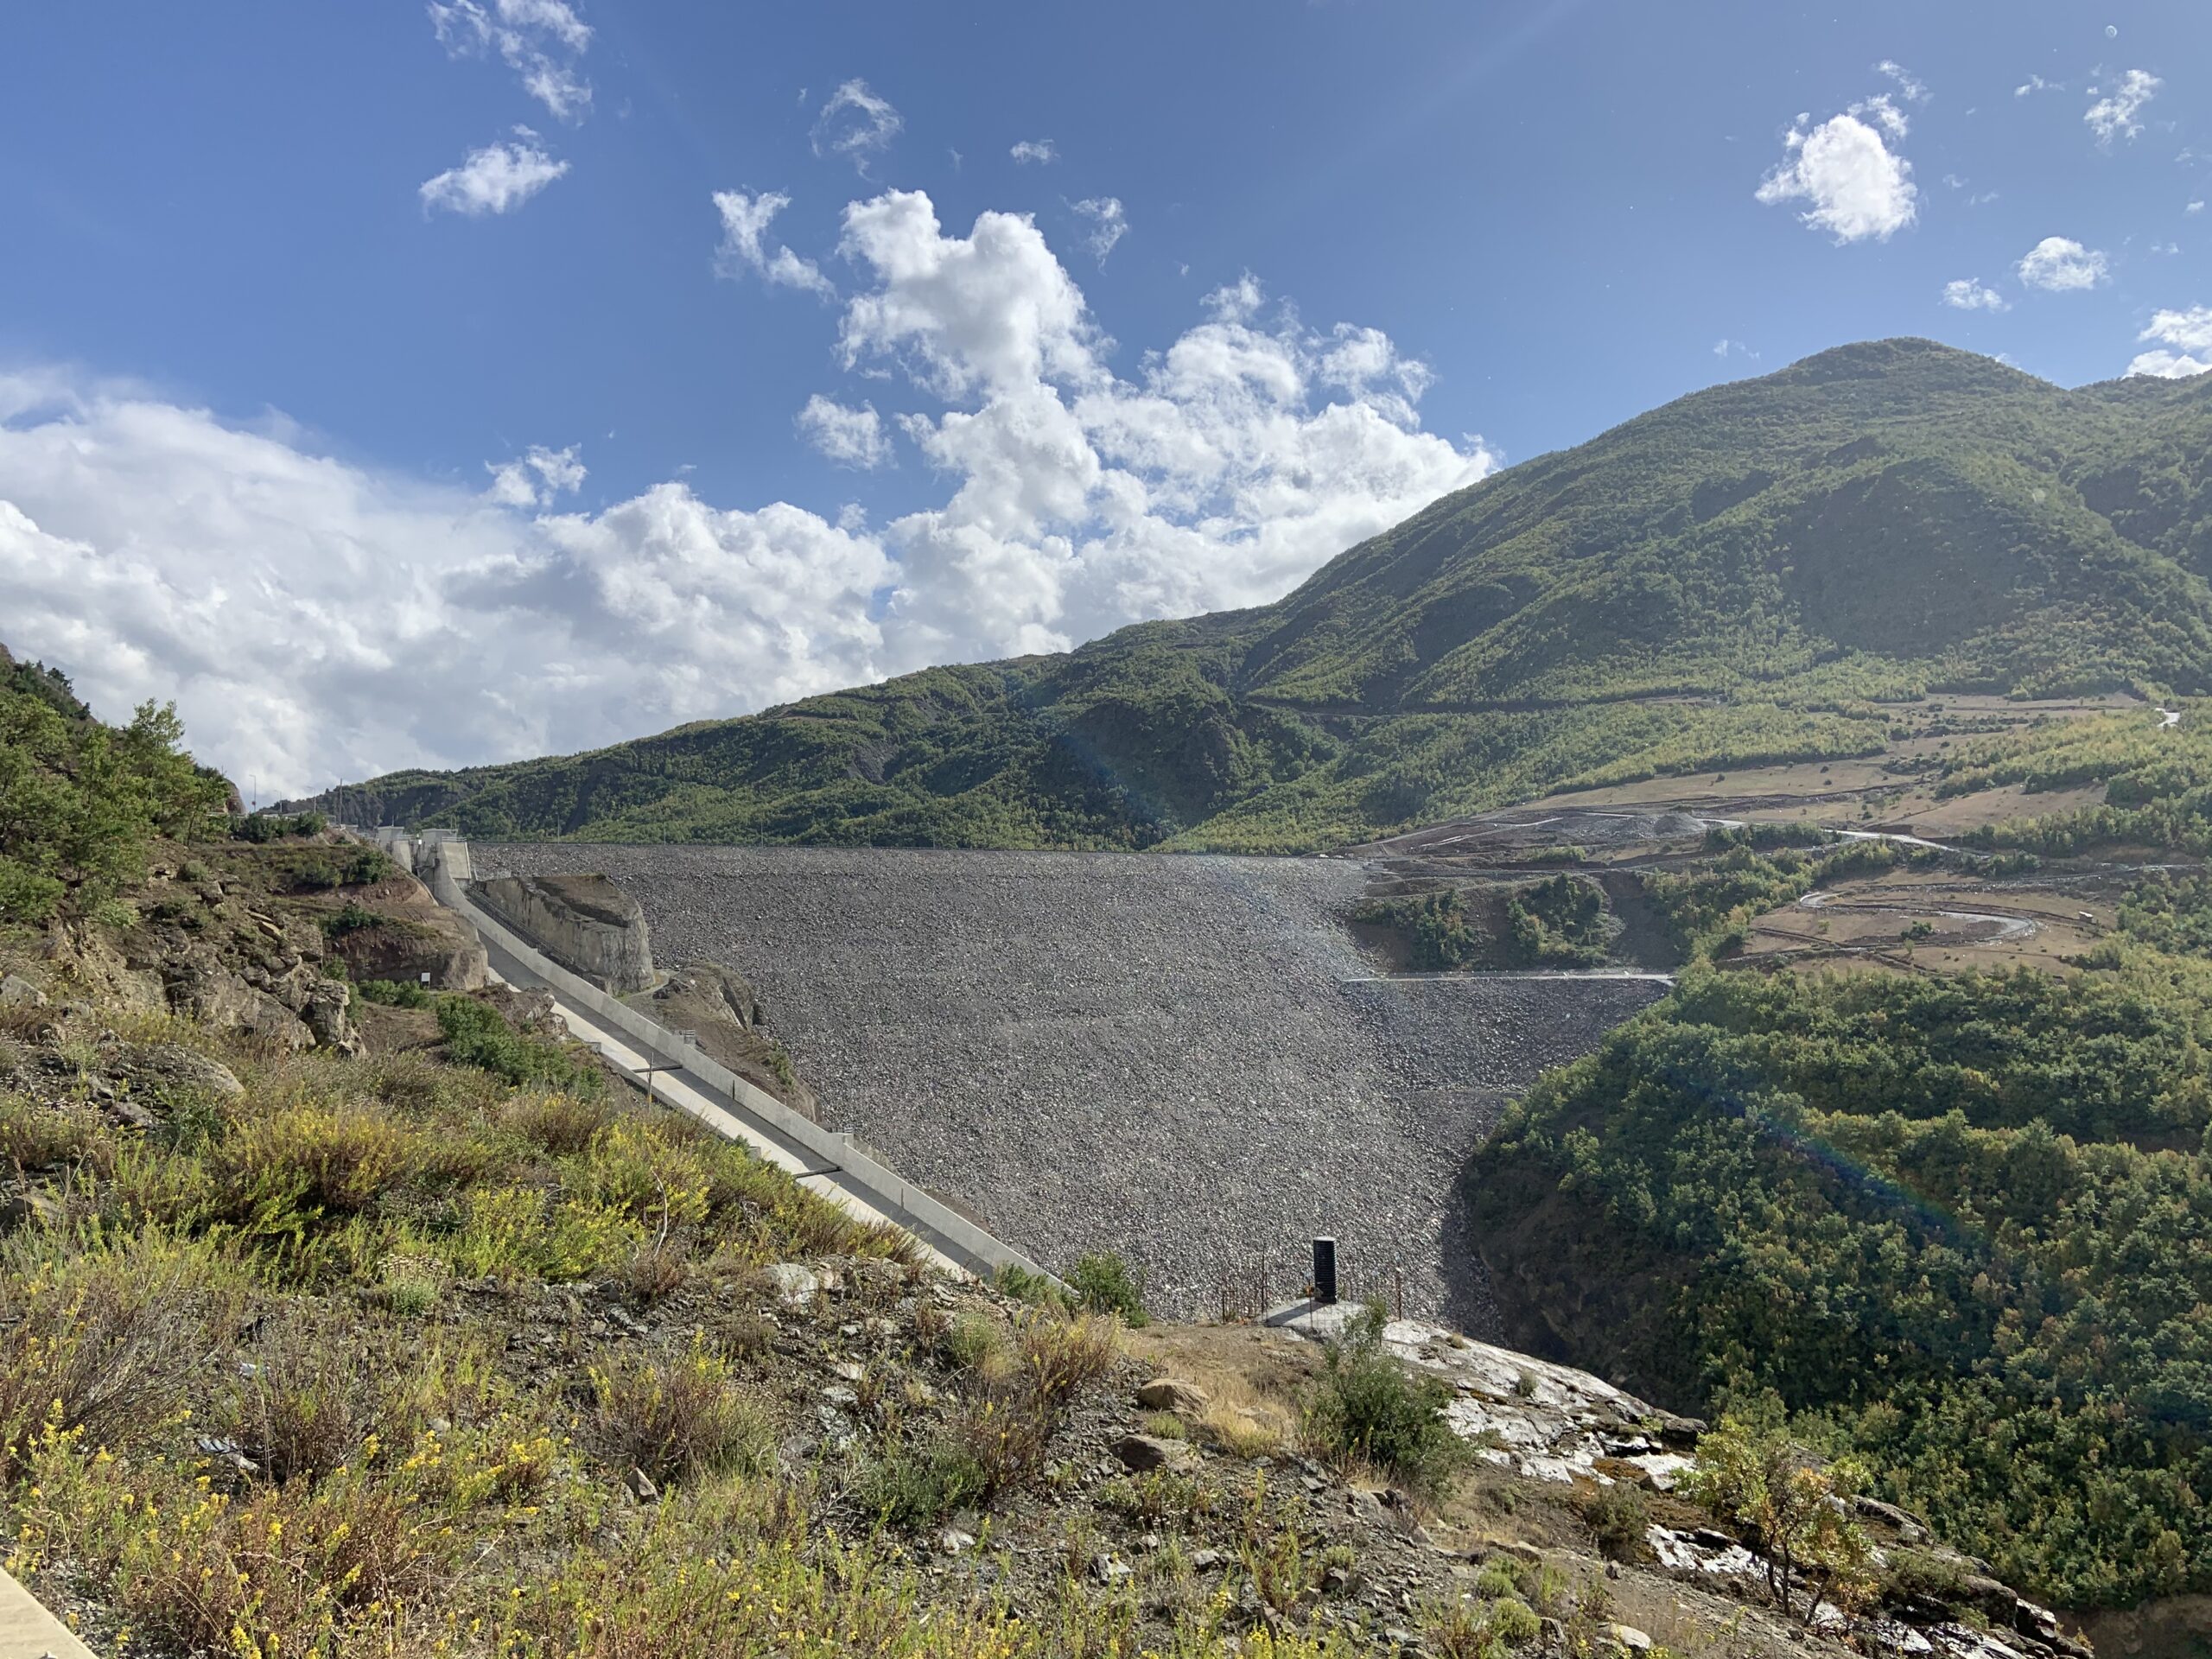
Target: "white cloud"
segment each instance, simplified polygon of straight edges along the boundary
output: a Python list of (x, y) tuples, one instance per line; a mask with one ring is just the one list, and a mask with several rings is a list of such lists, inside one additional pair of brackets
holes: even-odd
[(1073, 211), (1091, 221), (1091, 227), (1085, 243), (1101, 266), (1128, 229), (1123, 205), (1117, 197), (1090, 198), (1073, 204)]
[(1, 378), (0, 531), (0, 635), (12, 649), (67, 665), (97, 709), (113, 715), (149, 697), (178, 700), (198, 753), (272, 797), (415, 762), (448, 765), (581, 747), (864, 680), (878, 672), (881, 642), (868, 602), (892, 569), (880, 546), (787, 505), (722, 513), (670, 483), (597, 515), (524, 518), (457, 489), (377, 474), (133, 391), (55, 379), (16, 400)]
[(1980, 283), (1978, 278), (1953, 279), (1946, 283), (1942, 294), (1943, 302), (1955, 308), (1970, 311), (1978, 309), (2001, 312), (2009, 308), (2008, 303), (1998, 291)]
[(2205, 200), (2193, 200), (2187, 203), (2183, 212), (2188, 214), (2196, 214), (2204, 211), (2206, 205)]
[(2202, 359), (2163, 349), (2159, 349), (2139, 354), (2132, 359), (2126, 372), (2127, 376), (2166, 378), (2185, 378), (2212, 372), (2212, 354)]
[(950, 397), (964, 397), (980, 387), (1000, 391), (1046, 378), (1072, 378), (1100, 372), (1092, 355), (1095, 334), (1080, 291), (1055, 258), (1029, 216), (995, 212), (982, 213), (966, 239), (943, 237), (930, 198), (923, 193), (893, 191), (847, 206), (841, 250), (875, 270), (878, 287), (851, 300), (842, 319), (840, 344), (846, 367), (874, 356), (903, 360), (918, 381)]
[(715, 192), (713, 200), (722, 223), (722, 238), (715, 251), (715, 269), (718, 276), (735, 280), (749, 270), (770, 284), (797, 288), (828, 298), (836, 298), (836, 289), (814, 262), (797, 255), (787, 245), (779, 245), (772, 253), (766, 248), (766, 234), (774, 218), (790, 203), (789, 196), (777, 192), (750, 195), (740, 191)]
[(886, 148), (903, 126), (902, 118), (888, 102), (874, 92), (863, 79), (855, 78), (842, 84), (822, 109), (811, 132), (811, 143), (816, 156), (836, 155), (848, 157), (865, 177), (869, 157)]
[(471, 152), (462, 164), (425, 181), (417, 190), (426, 212), (442, 208), (471, 217), (506, 213), (517, 207), (570, 170), (567, 161), (556, 161), (540, 146), (527, 128), (517, 128), (518, 137), (512, 142), (492, 144)]
[(1724, 359), (1732, 357), (1743, 357), (1756, 360), (1762, 355), (1743, 342), (1725, 337), (1715, 342), (1712, 349), (1714, 355)]
[(1011, 158), (1018, 164), (1051, 164), (1058, 159), (1057, 146), (1051, 138), (1039, 140), (1025, 140), (1015, 143), (1010, 149)]
[(2069, 238), (2051, 237), (2044, 238), (2020, 260), (2017, 268), (2019, 279), (2026, 286), (2049, 292), (2076, 291), (2094, 288), (2108, 279), (2108, 261), (2102, 251), (2086, 249), (2083, 245)]
[(2159, 310), (2138, 336), (2139, 341), (2160, 340), (2167, 348), (2140, 353), (2129, 365), (2127, 374), (2179, 378), (2212, 372), (2212, 307), (2198, 306), (2185, 310)]
[(438, 39), (454, 57), (493, 52), (521, 77), (525, 91), (560, 120), (580, 120), (588, 111), (593, 91), (577, 72), (576, 62), (588, 48), (594, 32), (563, 0), (493, 0), (488, 8), (478, 0), (433, 0), (428, 9)]
[(1901, 94), (1908, 102), (1917, 104), (1927, 102), (1931, 95), (1927, 86), (1894, 60), (1885, 60), (1875, 65), (1875, 70), (1895, 82)]
[(2047, 91), (2063, 92), (2067, 89), (2065, 83), (2049, 80), (2031, 73), (2024, 82), (2015, 88), (2015, 98), (2024, 98), (2034, 93)]
[[(259, 779), (264, 797), (410, 765), (450, 766), (588, 747), (938, 663), (1058, 648), (1130, 621), (1272, 601), (1336, 554), (1493, 469), (1492, 452), (1421, 430), (1417, 408), (1432, 374), (1371, 327), (1311, 328), (1249, 278), (1211, 296), (1200, 319), (1121, 378), (1076, 286), (1029, 219), (987, 212), (963, 235), (944, 233), (926, 196), (891, 192), (847, 208), (847, 245), (866, 276), (838, 326), (849, 361), (898, 372), (954, 402), (900, 423), (945, 481), (937, 502), (874, 531), (857, 509), (829, 518), (786, 504), (727, 511), (669, 481), (598, 512), (551, 512), (550, 502), (582, 480), (576, 451), (534, 449), (493, 471), (486, 493), (388, 474), (316, 454), (286, 425), (251, 431), (143, 392), (54, 373), (0, 381), (0, 639), (67, 668), (104, 713), (174, 695), (205, 759)], [(888, 443), (881, 416), (823, 396), (798, 417), (810, 439)]]
[[(2133, 139), (2143, 129), (2138, 115), (2163, 84), (2159, 79), (2140, 69), (2126, 71), (2119, 83), (2092, 104), (2083, 116), (2100, 144), (2109, 145), (2116, 136)], [(2101, 89), (2091, 87), (2093, 96)]]
[(833, 461), (869, 471), (892, 460), (892, 443), (875, 408), (868, 403), (856, 409), (842, 405), (819, 393), (811, 396), (797, 417), (797, 427), (817, 451)]
[(533, 444), (521, 459), (485, 465), (493, 481), (485, 493), (485, 498), (497, 505), (524, 510), (550, 505), (560, 494), (577, 492), (588, 474), (579, 457), (579, 446), (572, 445), (557, 451)]
[(1785, 138), (1785, 157), (1761, 182), (1755, 199), (1766, 205), (1803, 200), (1812, 205), (1799, 216), (1805, 225), (1830, 232), (1840, 245), (1871, 238), (1884, 239), (1913, 223), (1917, 214), (1917, 188), (1910, 181), (1911, 164), (1889, 148), (1889, 142), (1905, 136), (1908, 121), (1885, 94), (1866, 100), (1816, 126), (1808, 126), (1809, 116), (1800, 115)]

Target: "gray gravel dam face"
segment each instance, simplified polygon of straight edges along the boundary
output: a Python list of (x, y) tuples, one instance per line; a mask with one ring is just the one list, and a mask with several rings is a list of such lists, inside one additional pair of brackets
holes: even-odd
[(910, 1178), (966, 1206), (1002, 1237), (1056, 1268), (1089, 1250), (1114, 1249), (1147, 1271), (1149, 1300), (1163, 1312), (1200, 1314), (1214, 1306), (1224, 1274), (1250, 1278), (1266, 1252), (1278, 1291), (1302, 1281), (1310, 1236), (1333, 1233), (1347, 1273), (1402, 1265), (1408, 1313), (1443, 1315), (1479, 1337), (1498, 1334), (1482, 1270), (1446, 1213), (1460, 1167), (1506, 1103), (1545, 1069), (1583, 1054), (1663, 987), (1606, 979), (1378, 979), (1343, 926), (1366, 886), (1357, 861), (918, 850), (477, 844), (478, 874), (603, 871), (640, 902), (661, 964), (716, 959), (747, 974), (832, 1128), (848, 1129)]

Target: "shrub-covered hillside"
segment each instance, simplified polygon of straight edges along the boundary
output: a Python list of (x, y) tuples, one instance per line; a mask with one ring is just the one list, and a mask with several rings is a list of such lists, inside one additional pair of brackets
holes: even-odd
[(1680, 1409), (1777, 1394), (1813, 1442), (1865, 1457), (1890, 1497), (2062, 1604), (2119, 1605), (2212, 1585), (2212, 1174), (2204, 1145), (2212, 1120), (2212, 927), (2205, 882), (2145, 886), (2121, 910), (2121, 932), (2069, 980), (2038, 975), (1809, 979), (1702, 969), (1592, 1056), (1542, 1081), (1470, 1166), (1468, 1245), (1489, 1261), (1515, 1339), (1607, 1372)]
[(1570, 450), (1517, 465), (1341, 556), (1278, 604), (1251, 611), (1134, 626), (1065, 655), (943, 669), (581, 755), (447, 774), (400, 773), (347, 791), (340, 817), (450, 824), (487, 837), (1309, 850), (1576, 785), (1778, 760), (1872, 753), (1888, 734), (1877, 700), (1931, 688), (2055, 693), (2130, 687), (2186, 693), (2212, 690), (2212, 384), (2141, 380), (2067, 391), (1987, 359), (1919, 340), (1844, 346), (1767, 377), (1697, 393)]

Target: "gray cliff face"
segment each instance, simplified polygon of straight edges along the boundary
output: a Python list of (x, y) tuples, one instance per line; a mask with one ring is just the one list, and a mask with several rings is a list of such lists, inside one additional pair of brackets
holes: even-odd
[(637, 902), (601, 874), (501, 877), (474, 883), (472, 896), (558, 963), (612, 994), (620, 995), (651, 988), (656, 981), (645, 915)]

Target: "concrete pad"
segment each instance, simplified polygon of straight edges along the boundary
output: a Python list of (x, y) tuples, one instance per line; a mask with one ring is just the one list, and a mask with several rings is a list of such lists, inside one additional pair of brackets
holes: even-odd
[(0, 1659), (95, 1659), (92, 1650), (14, 1578), (0, 1569)]

